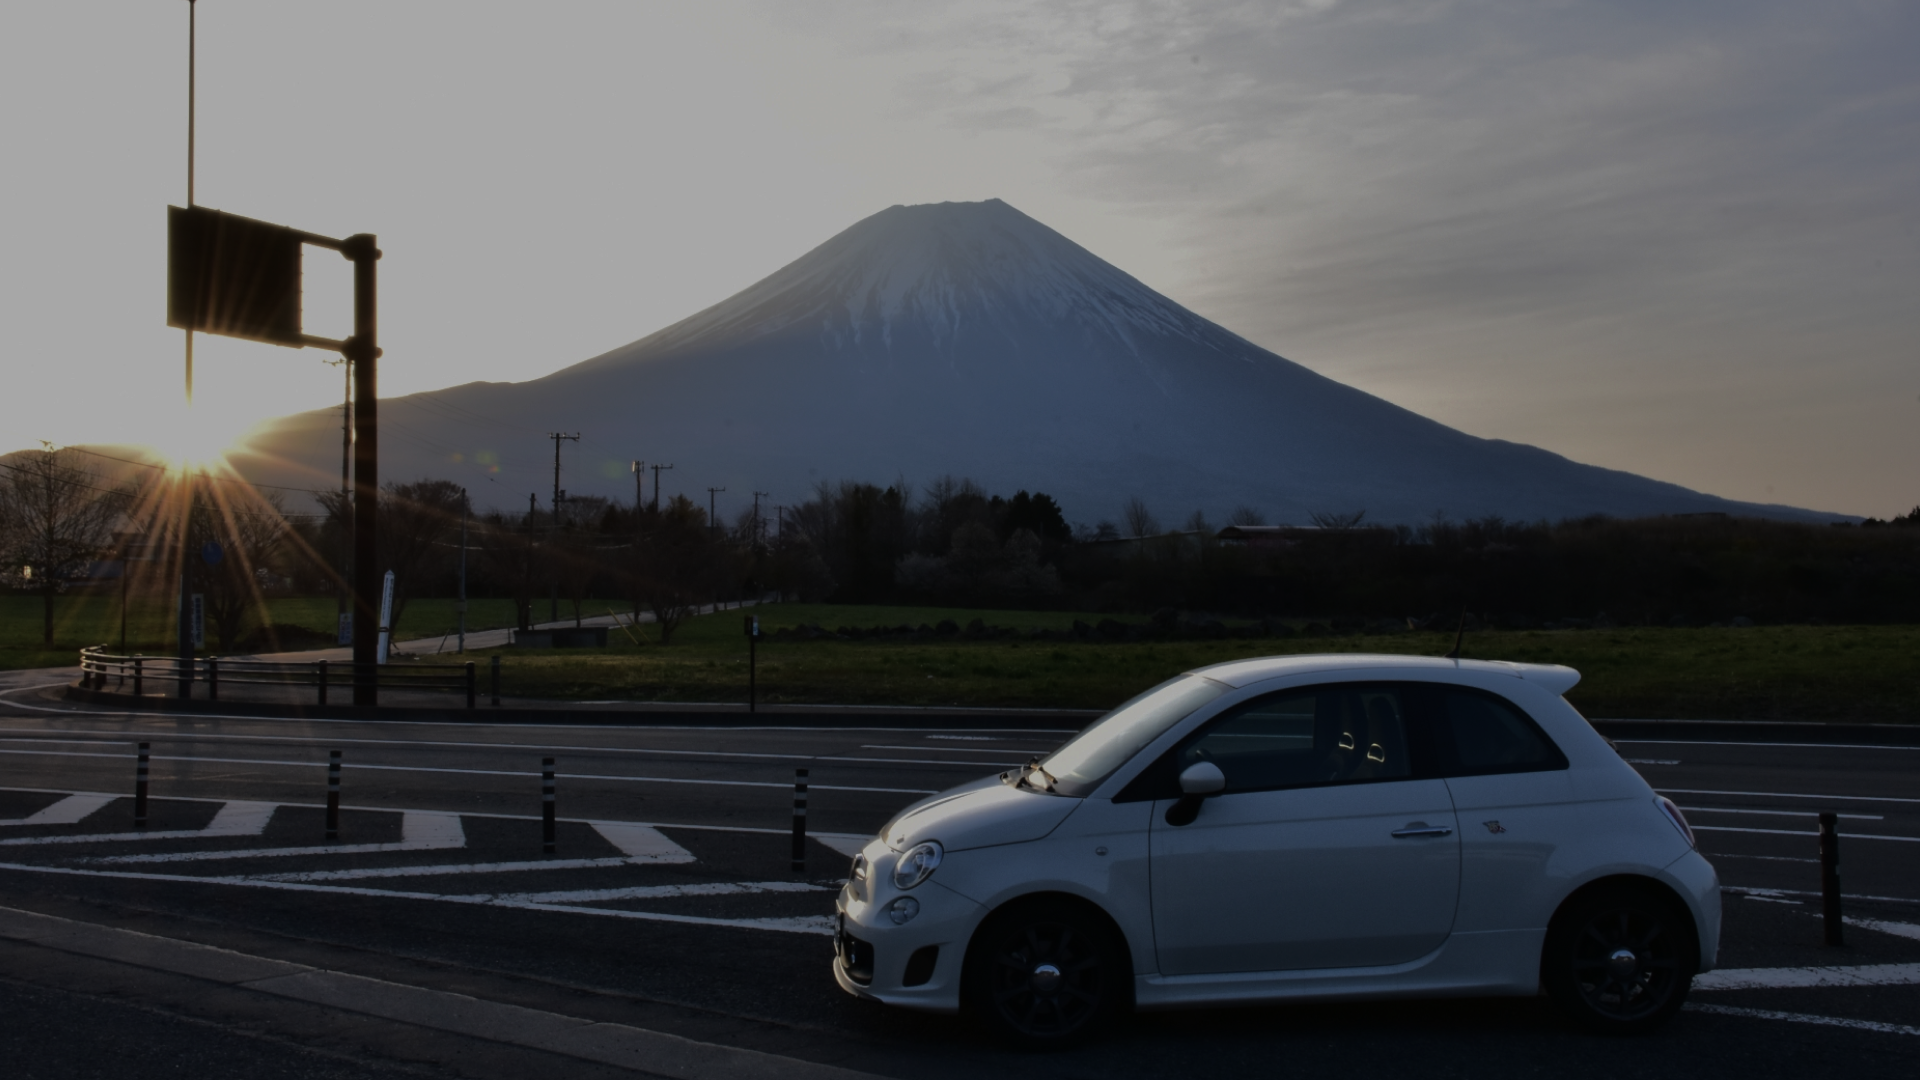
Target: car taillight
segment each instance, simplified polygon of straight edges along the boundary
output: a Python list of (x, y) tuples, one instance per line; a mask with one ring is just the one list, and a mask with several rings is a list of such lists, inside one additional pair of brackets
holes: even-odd
[(1655, 799), (1656, 803), (1660, 809), (1686, 840), (1690, 847), (1697, 847), (1695, 836), (1692, 830), (1680, 808), (1670, 800), (1662, 796)]

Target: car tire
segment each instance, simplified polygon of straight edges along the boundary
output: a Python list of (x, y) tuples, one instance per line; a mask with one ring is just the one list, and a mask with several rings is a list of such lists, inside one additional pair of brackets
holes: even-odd
[(1131, 1005), (1131, 974), (1124, 947), (1104, 919), (1071, 902), (1043, 901), (1014, 905), (990, 916), (976, 933), (969, 948), (963, 979), (963, 997), (970, 1012), (1002, 1041), (1024, 1049), (1045, 1050), (1078, 1045), (1099, 1032)]
[(1556, 915), (1548, 931), (1542, 962), (1542, 981), (1550, 996), (1573, 1020), (1597, 1034), (1628, 1035), (1650, 1031), (1667, 1023), (1683, 1004), (1699, 962), (1697, 938), (1690, 913), (1681, 904), (1649, 887), (1613, 885), (1576, 898)]

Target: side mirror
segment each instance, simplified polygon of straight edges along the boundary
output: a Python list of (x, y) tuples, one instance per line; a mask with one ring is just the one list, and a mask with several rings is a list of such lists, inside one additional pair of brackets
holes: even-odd
[(1181, 772), (1178, 782), (1184, 796), (1205, 796), (1219, 793), (1226, 787), (1226, 777), (1220, 768), (1212, 761), (1201, 761), (1189, 766)]
[(1178, 780), (1183, 795), (1166, 812), (1164, 819), (1168, 825), (1177, 827), (1189, 824), (1196, 819), (1202, 803), (1208, 797), (1223, 791), (1226, 785), (1226, 777), (1217, 765), (1207, 760), (1189, 766), (1180, 773)]

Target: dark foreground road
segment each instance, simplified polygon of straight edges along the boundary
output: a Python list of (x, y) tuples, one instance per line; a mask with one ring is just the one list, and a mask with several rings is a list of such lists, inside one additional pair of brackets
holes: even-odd
[[(1104, 1043), (1038, 1060), (997, 1050), (962, 1020), (908, 1015), (847, 997), (832, 984), (826, 914), (849, 851), (903, 803), (1048, 750), (1066, 731), (568, 728), (135, 717), (17, 692), (0, 695), (0, 1053), (10, 1077), (284, 1077), (725, 1075), (955, 1077), (1043, 1070), (1061, 1077), (1328, 1074), (1371, 1076), (1915, 1076), (1920, 1055), (1920, 749), (1632, 742), (1621, 750), (1690, 814), (1728, 889), (1722, 959), (1740, 988), (1702, 986), (1672, 1028), (1648, 1038), (1600, 1041), (1569, 1028), (1539, 999), (1374, 1003), (1141, 1015)], [(1841, 812), (1850, 943), (1839, 951), (1821, 946), (1812, 813)], [(787, 830), (793, 770), (810, 769), (813, 837), (804, 874), (789, 871)], [(321, 845), (327, 750), (343, 751), (345, 812), (338, 846)], [(134, 743), (152, 743), (153, 816), (143, 836), (130, 836)], [(540, 853), (539, 759), (556, 757), (561, 823), (555, 855)], [(1864, 975), (1821, 975), (1829, 967), (1879, 969)]]

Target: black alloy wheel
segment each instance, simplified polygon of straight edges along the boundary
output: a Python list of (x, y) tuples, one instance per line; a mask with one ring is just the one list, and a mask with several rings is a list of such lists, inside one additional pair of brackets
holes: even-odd
[(1123, 951), (1103, 922), (1068, 903), (1044, 903), (1021, 906), (994, 914), (978, 931), (969, 951), (963, 991), (971, 1010), (1002, 1039), (1027, 1049), (1048, 1049), (1075, 1045), (1098, 1031), (1122, 1008), (1130, 990)]
[(1698, 965), (1699, 951), (1691, 917), (1680, 905), (1647, 889), (1626, 887), (1592, 894), (1563, 909), (1549, 930), (1543, 962), (1543, 982), (1560, 1007), (1589, 1029), (1604, 1034), (1636, 1034), (1663, 1025), (1681, 1008)]

